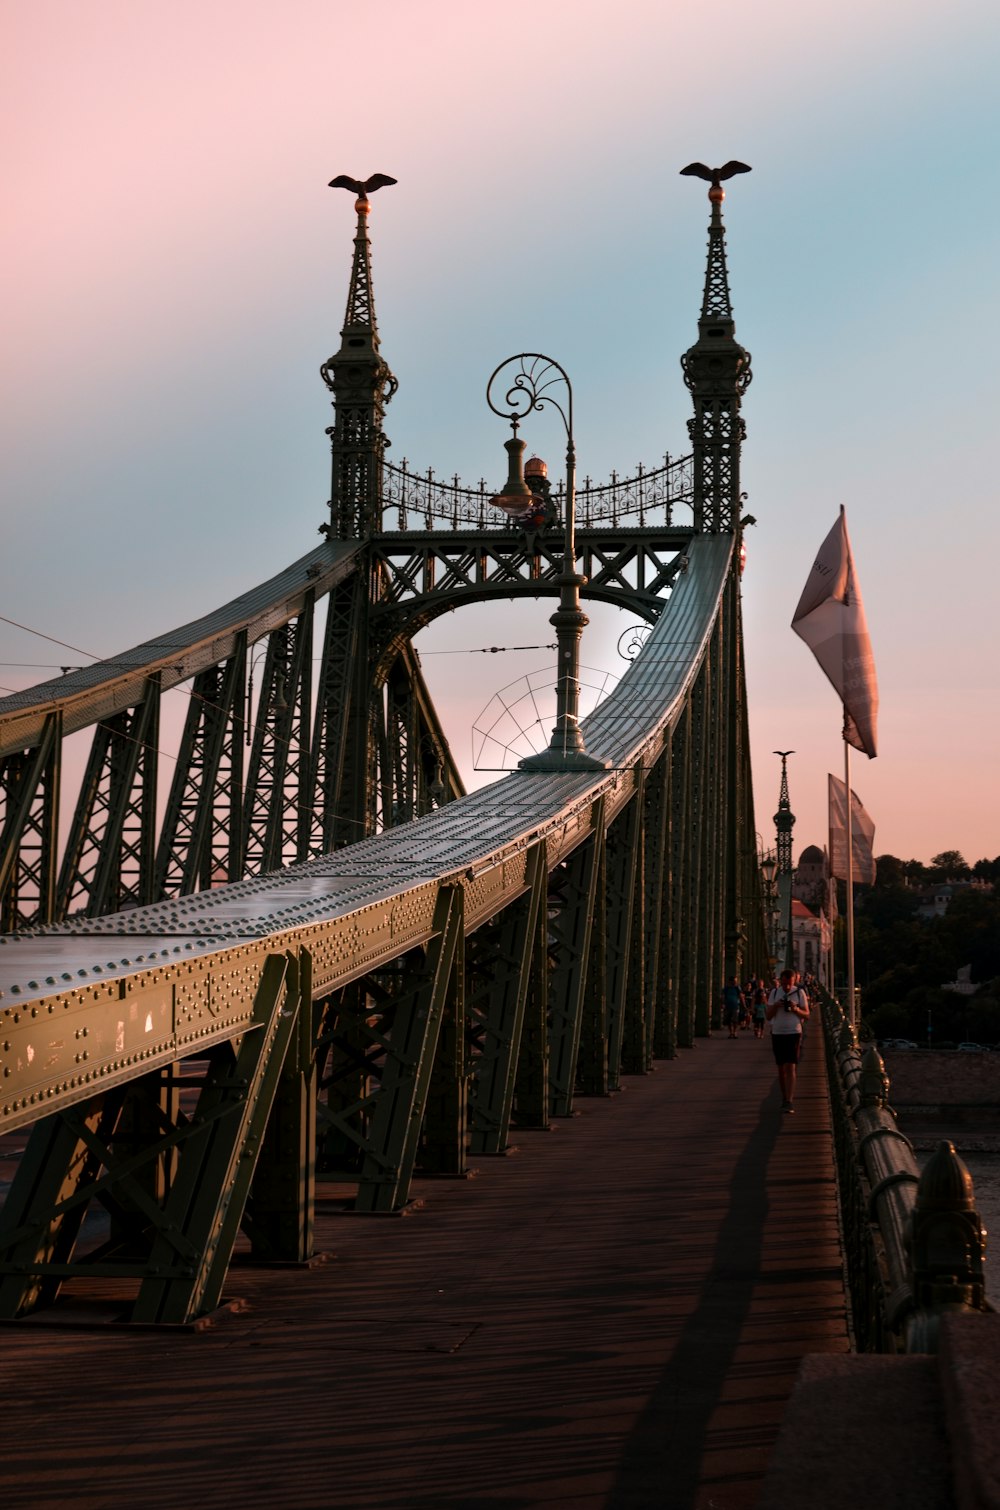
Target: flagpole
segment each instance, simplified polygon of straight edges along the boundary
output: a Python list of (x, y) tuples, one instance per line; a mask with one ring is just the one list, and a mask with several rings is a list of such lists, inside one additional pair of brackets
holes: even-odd
[(846, 711), (845, 707), (844, 754), (847, 819), (846, 817), (847, 875), (846, 879), (847, 893), (846, 924), (847, 936), (848, 1019), (852, 1025), (856, 1025), (855, 987), (854, 926), (853, 834), (853, 799), (851, 787), (850, 760), (850, 746), (846, 732)]

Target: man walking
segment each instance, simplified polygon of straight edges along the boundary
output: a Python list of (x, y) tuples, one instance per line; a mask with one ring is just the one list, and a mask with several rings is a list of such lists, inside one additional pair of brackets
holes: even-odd
[(809, 1017), (808, 999), (803, 991), (794, 984), (794, 972), (788, 968), (781, 972), (778, 985), (769, 995), (766, 1011), (767, 1019), (771, 1022), (772, 1044), (783, 1101), (782, 1111), (787, 1114), (793, 1113), (798, 1063), (801, 1051), (803, 1022)]

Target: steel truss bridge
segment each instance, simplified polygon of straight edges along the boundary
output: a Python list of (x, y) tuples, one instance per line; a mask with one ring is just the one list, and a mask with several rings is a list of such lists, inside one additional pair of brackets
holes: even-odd
[[(749, 356), (734, 340), (719, 189), (715, 184), (699, 338), (682, 362), (694, 403), (690, 455), (580, 493), (578, 544), (588, 595), (628, 607), (653, 629), (623, 681), (583, 724), (588, 751), (607, 761), (606, 771), (515, 772), (467, 796), (421, 673), (412, 636), (438, 615), (474, 601), (558, 592), (563, 546), (559, 489), (545, 527), (501, 525), (485, 494), (385, 463), (382, 417), (396, 384), (379, 351), (364, 193), (361, 197), (342, 346), (322, 370), (334, 397), (332, 515), (322, 543), (275, 577), (212, 614), (118, 656), (0, 701), (0, 1130), (31, 1129), (0, 1219), (0, 1318), (27, 1316), (82, 1274), (123, 1291), (132, 1322), (187, 1323), (215, 1308), (241, 1230), (256, 1260), (304, 1263), (311, 1257), (315, 1180), (355, 1181), (358, 1212), (400, 1211), (415, 1172), (461, 1176), (470, 1158), (503, 1153), (513, 1131), (570, 1115), (577, 1095), (605, 1095), (706, 1033), (723, 976), (763, 969), (767, 959), (751, 790), (740, 608), (740, 398), (749, 380)], [(163, 697), (174, 690), (188, 700), (170, 782), (161, 786)], [(65, 802), (66, 741), (90, 729), (91, 745), (75, 800)]]

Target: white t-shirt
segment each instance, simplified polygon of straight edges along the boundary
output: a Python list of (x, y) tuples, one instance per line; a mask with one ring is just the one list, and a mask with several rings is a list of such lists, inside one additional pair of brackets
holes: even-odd
[(772, 990), (768, 998), (768, 1006), (779, 1004), (779, 1009), (771, 1019), (771, 1034), (783, 1035), (790, 1034), (802, 1034), (802, 1020), (797, 1013), (786, 1010), (781, 1005), (787, 1000), (791, 1001), (794, 1005), (808, 1010), (808, 1002), (800, 988), (794, 987), (787, 992), (779, 986)]

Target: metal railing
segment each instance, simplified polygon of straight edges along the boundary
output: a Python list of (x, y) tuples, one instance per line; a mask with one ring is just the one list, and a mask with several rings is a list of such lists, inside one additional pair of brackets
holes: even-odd
[(941, 1317), (948, 1312), (983, 1312), (993, 1310), (985, 1298), (985, 1232), (975, 1207), (972, 1178), (950, 1142), (942, 1141), (921, 1173), (910, 1142), (900, 1131), (889, 1103), (889, 1078), (876, 1047), (861, 1049), (845, 1012), (830, 996), (824, 996), (823, 1009), (847, 1275), (857, 1350), (864, 1352), (935, 1353)]
[[(589, 476), (576, 486), (576, 523), (578, 528), (673, 526), (675, 508), (684, 507), (688, 512), (678, 523), (684, 528), (693, 522), (693, 472), (691, 455), (675, 458), (666, 455), (661, 466), (648, 470), (639, 465), (634, 475), (623, 479), (613, 472), (609, 483), (595, 486)], [(503, 527), (502, 513), (490, 504), (495, 491), (482, 479), (476, 488), (463, 487), (457, 475), (450, 479), (438, 478), (430, 467), (424, 472), (412, 470), (405, 459), (398, 465), (385, 461), (383, 468), (382, 517), (383, 531), (431, 531), (437, 529), (495, 529)], [(552, 487), (551, 498), (560, 514), (565, 500), (562, 483)]]

